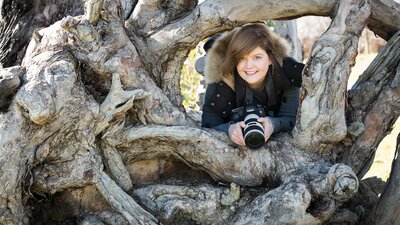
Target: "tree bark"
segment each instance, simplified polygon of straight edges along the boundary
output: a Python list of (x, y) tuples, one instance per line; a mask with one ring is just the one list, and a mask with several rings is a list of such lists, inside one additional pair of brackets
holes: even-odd
[(0, 0), (0, 30), (2, 34), (0, 38), (0, 63), (3, 68), (18, 65), (20, 65), (27, 45), (32, 37), (35, 38), (35, 34), (38, 29), (50, 25), (59, 20), (66, 15), (76, 16), (83, 14), (83, 1), (79, 0), (73, 1), (59, 0), (45, 1), (35, 0), (31, 1), (25, 0)]
[[(400, 21), (398, 14), (400, 11), (400, 6), (399, 1), (383, 0), (375, 0), (371, 2), (371, 7), (373, 8), (371, 16), (369, 19), (368, 26), (374, 33), (378, 35), (384, 39), (388, 41), (399, 29)], [(382, 24), (386, 24), (383, 27)]]
[[(29, 224), (29, 217), (23, 203), (25, 189), (44, 195), (70, 191), (74, 188), (93, 186), (114, 211), (95, 212), (79, 221), (80, 224), (143, 224), (172, 223), (180, 220), (203, 224), (325, 224), (336, 216), (335, 212), (357, 192), (359, 185), (358, 178), (377, 144), (399, 115), (398, 105), (399, 57), (398, 33), (394, 35), (372, 65), (359, 80), (347, 99), (346, 82), (356, 54), (358, 36), (368, 20), (370, 6), (362, 0), (340, 1), (338, 7), (334, 1), (302, 1), (295, 4), (291, 1), (270, 1), (261, 3), (257, 1), (205, 1), (198, 5), (194, 0), (170, 1), (90, 1), (86, 3), (85, 14), (81, 16), (68, 16), (50, 26), (35, 30), (20, 67), (1, 69), (0, 87), (8, 96), (1, 95), (2, 107), (0, 114), (0, 224)], [(304, 74), (303, 94), (294, 136), (287, 134), (274, 135), (258, 152), (234, 145), (225, 134), (214, 130), (202, 129), (180, 108), (179, 79), (180, 69), (188, 51), (203, 38), (248, 22), (264, 19), (279, 19), (296, 17), (309, 14), (336, 15), (330, 27), (320, 39)], [(179, 159), (192, 168), (209, 174), (215, 181), (231, 187), (221, 187), (214, 184), (174, 183), (137, 188), (129, 174), (129, 164), (145, 159), (170, 158)], [(381, 27), (399, 27), (396, 18)], [(9, 59), (21, 48), (8, 52), (1, 52)], [(384, 21), (381, 15), (373, 15), (377, 21)], [(382, 127), (378, 128), (371, 121), (379, 121)], [(41, 9), (41, 4), (35, 2), (36, 10)], [(13, 29), (16, 22), (6, 22)], [(18, 35), (10, 28), (12, 38)], [(393, 28), (389, 28), (382, 33), (389, 33)]]
[[(399, 200), (400, 194), (400, 182), (399, 178), (400, 168), (400, 164), (398, 159), (398, 155), (400, 148), (400, 133), (397, 138), (397, 145), (394, 159), (392, 164), (392, 168), (389, 180), (384, 190), (374, 211), (371, 215), (369, 223), (370, 225), (374, 224), (378, 225), (389, 224), (400, 224), (400, 217), (392, 215), (398, 215), (400, 212), (400, 198)], [(397, 72), (400, 73), (400, 71)]]
[(338, 162), (342, 162), (353, 167), (360, 178), (367, 172), (371, 164), (376, 150), (380, 142), (392, 128), (393, 125), (400, 114), (399, 107), (399, 101), (400, 97), (398, 88), (399, 86), (398, 69), (400, 61), (400, 32), (397, 32), (387, 44), (379, 53), (371, 64), (361, 76), (349, 92), (347, 113), (346, 117), (349, 125), (349, 131), (347, 136), (342, 143), (344, 147), (338, 153)]
[(376, 225), (385, 224), (400, 224), (400, 219), (396, 216), (392, 215), (398, 215), (400, 207), (399, 206), (400, 201), (399, 198), (400, 197), (399, 192), (399, 178), (400, 166), (398, 158), (400, 147), (400, 133), (397, 137), (397, 143), (396, 148), (395, 157), (393, 161), (392, 168), (390, 175), (389, 180), (382, 195), (379, 200), (379, 202), (370, 218), (369, 224), (378, 224)]
[(17, 90), (17, 89), (21, 83), (21, 79), (23, 72), (24, 74), (23, 68), (16, 66), (18, 67), (12, 67), (5, 69), (1, 69), (0, 72), (0, 110), (6, 110), (6, 108), (10, 105), (11, 99), (15, 94)]
[(293, 131), (294, 136), (300, 146), (305, 149), (311, 149), (322, 154), (329, 154), (332, 147), (346, 136), (347, 130), (345, 112), (347, 88), (347, 83), (351, 68), (355, 63), (355, 59), (357, 54), (358, 40), (370, 14), (370, 6), (364, 1), (348, 1), (347, 4), (341, 1), (337, 8), (336, 16), (333, 20), (330, 27), (321, 37), (314, 46), (311, 54), (311, 58), (304, 70), (302, 90), (301, 93), (301, 105), (297, 116), (296, 125)]

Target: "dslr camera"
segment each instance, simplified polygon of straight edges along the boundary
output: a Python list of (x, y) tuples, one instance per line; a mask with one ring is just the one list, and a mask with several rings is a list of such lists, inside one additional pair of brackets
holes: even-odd
[(232, 121), (237, 122), (244, 121), (245, 125), (243, 132), (245, 143), (248, 148), (252, 150), (255, 150), (261, 147), (265, 142), (264, 129), (263, 124), (257, 121), (258, 118), (267, 116), (263, 106), (259, 105), (255, 105), (252, 101), (247, 101), (243, 107), (236, 108), (232, 110)]

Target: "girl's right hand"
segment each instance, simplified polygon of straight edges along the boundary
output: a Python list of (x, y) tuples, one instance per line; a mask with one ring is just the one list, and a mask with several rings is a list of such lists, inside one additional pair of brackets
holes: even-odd
[(244, 146), (245, 144), (244, 138), (243, 135), (243, 131), (242, 131), (245, 126), (245, 125), (244, 121), (241, 121), (230, 125), (229, 130), (229, 136), (232, 141), (236, 144)]

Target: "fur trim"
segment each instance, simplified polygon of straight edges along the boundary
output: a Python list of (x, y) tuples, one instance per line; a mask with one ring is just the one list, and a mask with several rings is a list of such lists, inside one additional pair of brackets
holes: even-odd
[(212, 47), (208, 52), (206, 56), (205, 63), (204, 76), (205, 74), (205, 80), (207, 84), (212, 83), (220, 82), (222, 79), (221, 67), (222, 63), (224, 60), (229, 43), (233, 36), (236, 30), (232, 30), (234, 31), (227, 32), (222, 35), (215, 41)]
[[(235, 33), (241, 27), (238, 27), (231, 31), (225, 33), (218, 38), (214, 43), (211, 49), (207, 52), (205, 61), (204, 76), (206, 84), (215, 83), (219, 82), (222, 80), (226, 81), (228, 78), (222, 76), (221, 70), (221, 66), (225, 58), (227, 49), (230, 42)], [(275, 46), (280, 55), (287, 58), (288, 54), (289, 45), (287, 41), (272, 32), (272, 38), (275, 39), (276, 46)], [(283, 58), (276, 59), (281, 66), (282, 64)]]

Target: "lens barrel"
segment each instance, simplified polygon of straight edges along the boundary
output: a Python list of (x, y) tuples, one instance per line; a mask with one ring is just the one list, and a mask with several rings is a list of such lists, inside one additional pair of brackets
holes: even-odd
[(245, 143), (248, 148), (254, 150), (260, 148), (265, 142), (264, 132), (264, 128), (262, 124), (256, 120), (260, 117), (256, 114), (249, 114), (244, 118), (245, 125), (244, 132), (243, 130), (244, 135)]

